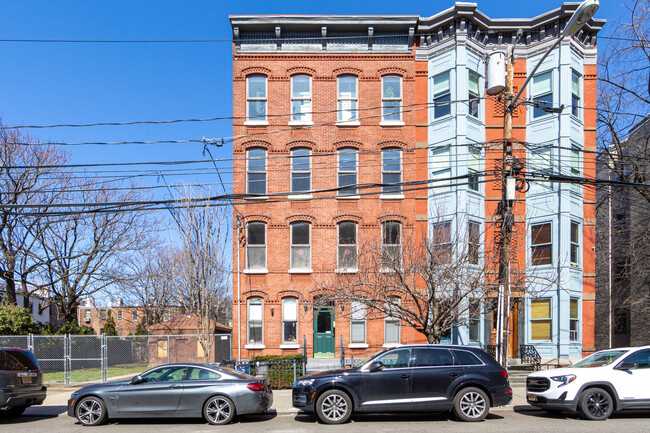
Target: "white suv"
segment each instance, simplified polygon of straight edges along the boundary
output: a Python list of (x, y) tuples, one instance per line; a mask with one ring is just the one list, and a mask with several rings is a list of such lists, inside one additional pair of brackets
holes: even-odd
[(650, 346), (612, 349), (597, 352), (568, 367), (532, 373), (528, 376), (526, 386), (527, 400), (530, 404), (552, 412), (557, 411), (577, 411), (583, 418), (593, 420), (605, 420), (616, 410), (629, 409), (650, 409)]

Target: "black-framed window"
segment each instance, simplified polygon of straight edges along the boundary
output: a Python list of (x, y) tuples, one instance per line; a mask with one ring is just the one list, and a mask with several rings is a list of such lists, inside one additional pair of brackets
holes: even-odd
[(480, 328), (481, 306), (481, 299), (469, 299), (469, 306), (468, 310), (469, 318), (469, 340), (475, 342), (480, 340)]

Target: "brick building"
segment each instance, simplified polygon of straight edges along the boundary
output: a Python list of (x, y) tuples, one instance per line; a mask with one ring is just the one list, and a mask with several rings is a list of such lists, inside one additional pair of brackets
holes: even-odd
[[(233, 16), (233, 125), (234, 193), (245, 195), (245, 204), (236, 207), (233, 255), (241, 273), (234, 276), (233, 354), (246, 358), (261, 354), (297, 353), (305, 335), (308, 356), (332, 356), (339, 352), (341, 335), (346, 355), (357, 358), (382, 347), (423, 341), (423, 337), (407, 326), (399, 327), (390, 318), (340, 317), (345, 306), (313, 307), (316, 280), (340, 270), (341, 251), (354, 250), (366, 240), (376, 239), (387, 245), (412, 233), (428, 233), (442, 220), (450, 239), (468, 233), (483, 252), (494, 248), (498, 206), (500, 199), (504, 104), (499, 99), (486, 97), (486, 57), (514, 42), (514, 84), (516, 92), (545, 52), (555, 41), (578, 4), (570, 3), (532, 19), (492, 19), (479, 12), (475, 3), (460, 3), (427, 19), (414, 16), (338, 17), (326, 16)], [(568, 108), (557, 114), (532, 105), (520, 105), (514, 112), (514, 155), (524, 163), (523, 185), (515, 200), (514, 231), (516, 246), (512, 270), (554, 282), (515, 290), (510, 308), (510, 357), (517, 357), (519, 345), (533, 345), (543, 358), (575, 358), (594, 350), (595, 222), (595, 192), (576, 183), (550, 182), (549, 175), (595, 178), (595, 160), (582, 157), (596, 147), (596, 36), (605, 21), (592, 19), (577, 36), (565, 39), (543, 63), (522, 97)], [(495, 313), (492, 300), (482, 300), (469, 326), (460, 326), (449, 335), (451, 343), (485, 346), (495, 342)], [(349, 185), (384, 182), (430, 181), (430, 191), (409, 191), (405, 188), (374, 190)], [(401, 234), (397, 237), (383, 236), (393, 229)], [(465, 182), (449, 181), (466, 175)], [(516, 41), (517, 30), (523, 30), (522, 38)]]
[[(352, 258), (363, 242), (381, 239), (383, 229), (396, 233), (388, 242), (399, 242), (399, 237), (415, 228), (415, 193), (394, 188), (359, 189), (356, 184), (409, 181), (416, 179), (414, 160), (415, 114), (399, 107), (415, 103), (415, 65), (412, 45), (417, 16), (352, 17), (312, 16), (308, 17), (252, 16), (231, 16), (235, 40), (233, 56), (234, 136), (243, 136), (233, 143), (234, 173), (234, 193), (258, 195), (233, 211), (242, 223), (240, 299), (238, 303), (236, 282), (233, 311), (233, 354), (237, 357), (240, 344), (242, 359), (262, 354), (298, 354), (305, 335), (309, 357), (333, 357), (340, 349), (341, 335), (347, 356), (361, 357), (383, 346), (417, 341), (418, 337), (412, 329), (394, 329), (382, 319), (368, 320), (362, 314), (354, 321), (339, 316), (341, 306), (313, 307), (315, 281), (330, 273), (352, 271), (356, 264), (344, 257), (346, 250)], [(232, 251), (236, 264), (237, 243)]]

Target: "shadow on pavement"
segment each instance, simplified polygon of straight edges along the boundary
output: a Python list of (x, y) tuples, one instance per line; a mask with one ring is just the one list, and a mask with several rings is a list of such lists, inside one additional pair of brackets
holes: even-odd
[[(172, 425), (176, 424), (191, 425), (207, 425), (206, 421), (202, 418), (119, 418), (115, 418), (113, 419), (109, 419), (108, 424), (111, 425)], [(276, 411), (272, 409), (265, 413), (236, 416), (231, 424), (244, 424), (265, 422), (277, 417)], [(78, 421), (74, 420), (75, 425), (81, 425)]]
[(2, 424), (19, 424), (29, 422), (33, 422), (51, 418), (56, 418), (61, 414), (66, 412), (67, 408), (66, 406), (32, 406), (27, 408), (23, 414), (14, 418), (2, 418)]
[[(521, 405), (523, 406), (515, 406), (513, 409), (515, 413), (522, 415), (539, 418), (548, 419), (583, 419), (575, 412), (548, 411), (540, 408), (531, 408), (531, 406)], [(612, 419), (623, 419), (650, 418), (650, 410), (625, 410), (623, 411), (613, 413), (610, 417)]]
[[(450, 412), (425, 413), (419, 412), (417, 413), (385, 413), (375, 414), (357, 413), (352, 415), (350, 420), (356, 422), (379, 422), (383, 423), (390, 422), (429, 422), (433, 421), (446, 422), (461, 422)], [(299, 412), (294, 418), (295, 421), (306, 423), (321, 423), (315, 414), (304, 412)], [(497, 414), (491, 413), (486, 417), (486, 421), (503, 419), (503, 417)]]

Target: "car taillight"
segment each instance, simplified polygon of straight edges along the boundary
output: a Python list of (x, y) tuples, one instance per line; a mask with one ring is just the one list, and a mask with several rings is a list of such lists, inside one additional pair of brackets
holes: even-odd
[(259, 383), (249, 383), (247, 386), (250, 390), (255, 391), (263, 391), (265, 390), (265, 386)]
[(504, 379), (508, 379), (508, 372), (506, 370), (502, 369), (501, 371), (500, 369), (500, 373)]

